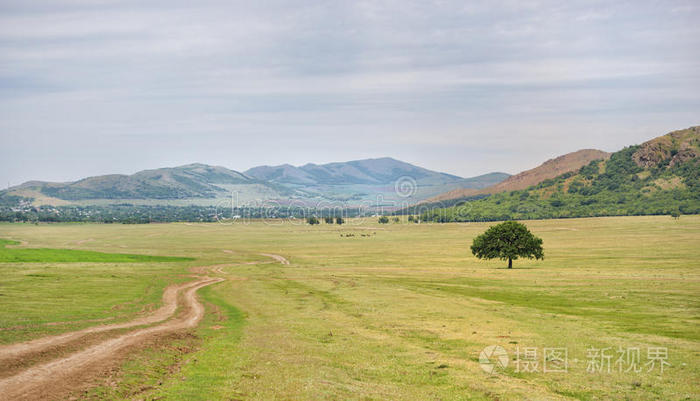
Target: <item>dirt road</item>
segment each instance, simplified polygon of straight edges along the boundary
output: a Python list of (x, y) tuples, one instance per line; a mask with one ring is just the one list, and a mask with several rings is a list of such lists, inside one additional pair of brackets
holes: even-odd
[[(167, 287), (164, 292), (162, 306), (151, 314), (126, 322), (100, 325), (62, 334), (45, 337), (21, 343), (0, 346), (0, 366), (16, 361), (21, 361), (29, 366), (19, 366), (17, 371), (7, 370), (8, 376), (0, 379), (0, 400), (13, 400), (56, 399), (84, 385), (83, 379), (91, 374), (95, 367), (115, 365), (123, 354), (131, 348), (164, 335), (195, 327), (204, 315), (204, 307), (196, 298), (196, 291), (201, 288), (225, 280), (206, 276), (209, 272), (225, 273), (221, 268), (242, 265), (272, 263), (261, 261), (252, 262), (232, 263), (192, 268), (193, 272), (202, 275), (195, 281)], [(284, 265), (291, 264), (286, 258), (275, 254), (260, 253)], [(49, 355), (50, 360), (46, 358), (37, 363), (33, 358), (40, 354)], [(127, 333), (110, 331), (137, 328)], [(179, 305), (186, 312), (175, 315)], [(70, 348), (84, 341), (82, 349)], [(98, 333), (104, 333), (99, 337), (93, 337)], [(150, 327), (136, 328), (150, 325)]]
[(185, 293), (182, 297), (182, 306), (186, 312), (174, 318), (157, 325), (132, 331), (103, 341), (71, 354), (65, 357), (30, 367), (14, 375), (0, 380), (0, 400), (55, 399), (55, 394), (52, 389), (70, 389), (71, 380), (75, 383), (81, 372), (89, 371), (92, 366), (107, 363), (121, 351), (160, 335), (195, 327), (204, 315), (204, 307), (196, 298), (196, 292), (199, 288), (223, 281), (223, 278), (202, 277), (197, 281), (174, 287), (168, 287), (163, 295), (164, 305), (153, 314), (127, 323), (100, 326), (62, 335), (48, 337), (24, 343), (7, 346), (0, 349), (0, 358), (9, 358), (62, 344), (93, 332), (110, 330), (160, 322), (173, 315), (177, 307), (178, 294)]
[(177, 294), (183, 290), (196, 285), (202, 281), (200, 280), (192, 282), (186, 283), (179, 285), (167, 287), (163, 294), (162, 300), (163, 305), (152, 314), (132, 320), (128, 322), (96, 326), (77, 331), (51, 336), (44, 337), (26, 342), (0, 346), (0, 364), (8, 360), (22, 357), (31, 353), (36, 353), (74, 341), (89, 334), (98, 333), (113, 330), (152, 324), (165, 320), (173, 315), (177, 307)]

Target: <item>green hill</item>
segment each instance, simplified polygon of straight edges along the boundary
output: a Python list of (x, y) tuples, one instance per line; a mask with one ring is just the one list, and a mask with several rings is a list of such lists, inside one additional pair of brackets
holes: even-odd
[(454, 206), (442, 208), (435, 204), (417, 208), (422, 220), (443, 222), (460, 221), (478, 221), (630, 215), (644, 215), (667, 214), (678, 212), (682, 214), (700, 214), (700, 126), (686, 129), (672, 132), (639, 145), (631, 146), (612, 154), (609, 160), (596, 160), (574, 172), (567, 173), (522, 190), (499, 193), (480, 199), (464, 198)]
[(29, 191), (48, 197), (64, 200), (103, 199), (177, 199), (198, 197), (203, 198), (213, 198), (220, 194), (226, 192), (220, 185), (233, 184), (252, 184), (258, 181), (241, 173), (221, 167), (201, 164), (191, 164), (184, 166), (141, 171), (132, 175), (123, 175), (117, 174), (89, 177), (74, 182), (64, 183), (56, 183), (36, 181), (31, 181), (9, 190), (10, 194), (23, 194)]

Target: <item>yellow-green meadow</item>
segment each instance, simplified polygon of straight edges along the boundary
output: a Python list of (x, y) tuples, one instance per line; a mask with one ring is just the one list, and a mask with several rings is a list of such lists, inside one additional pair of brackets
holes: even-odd
[[(544, 241), (545, 260), (515, 260), (511, 271), (503, 261), (479, 261), (468, 250), (473, 238), (495, 223), (415, 224), (411, 223), (377, 224), (375, 219), (351, 220), (342, 226), (322, 224), (313, 226), (287, 221), (256, 221), (231, 224), (0, 224), (0, 238), (19, 242), (12, 249), (37, 248), (82, 250), (108, 254), (182, 257), (187, 259), (106, 257), (74, 261), (37, 260), (0, 262), (0, 342), (7, 344), (111, 321), (124, 321), (156, 308), (166, 285), (186, 281), (193, 266), (223, 265), (211, 273), (227, 280), (198, 291), (208, 311), (192, 336), (172, 340), (182, 348), (155, 344), (127, 358), (110, 383), (99, 383), (82, 397), (96, 399), (254, 400), (567, 400), (687, 400), (700, 398), (700, 216), (655, 216), (525, 221), (530, 230)], [(507, 363), (482, 350), (490, 346), (502, 347)], [(287, 266), (264, 254), (280, 255), (290, 262)]]

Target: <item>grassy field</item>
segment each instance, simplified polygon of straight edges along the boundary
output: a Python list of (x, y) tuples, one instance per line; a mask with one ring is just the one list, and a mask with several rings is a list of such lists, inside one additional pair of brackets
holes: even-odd
[[(516, 260), (512, 271), (502, 261), (480, 262), (469, 254), (470, 241), (492, 223), (446, 224), (379, 224), (356, 221), (344, 226), (282, 224), (52, 225), (0, 225), (0, 238), (27, 242), (10, 249), (65, 248), (84, 251), (195, 258), (157, 262), (114, 260), (85, 260), (78, 263), (1, 261), (0, 267), (0, 341), (6, 343), (87, 325), (98, 319), (125, 319), (158, 304), (161, 290), (169, 283), (183, 279), (190, 266), (269, 260), (259, 253), (275, 253), (290, 259), (291, 265), (273, 263), (225, 267), (226, 281), (199, 292), (210, 312), (193, 335), (174, 338), (171, 344), (144, 351), (124, 364), (118, 376), (119, 385), (102, 384), (86, 396), (93, 399), (254, 400), (282, 399), (329, 400), (549, 400), (562, 399), (700, 400), (700, 216), (684, 216), (679, 220), (660, 216), (530, 221), (528, 227), (544, 240), (545, 261)], [(509, 366), (492, 374), (486, 373), (478, 362), (481, 350), (495, 344), (509, 352)], [(545, 348), (566, 349), (568, 365), (566, 372), (544, 372)], [(535, 372), (518, 369), (516, 351), (537, 350)], [(625, 359), (616, 364), (620, 351), (639, 349), (641, 371), (623, 371), (634, 364)], [(669, 366), (647, 365), (650, 350), (666, 350)], [(591, 362), (602, 361), (600, 372)]]
[(0, 344), (12, 343), (45, 335), (75, 330), (102, 322), (118, 322), (133, 318), (137, 313), (156, 308), (161, 301), (163, 289), (169, 284), (185, 280), (186, 268), (177, 269), (175, 262), (186, 262), (194, 260), (188, 257), (175, 257), (141, 254), (110, 253), (73, 249), (36, 248), (24, 242), (0, 239), (0, 307)]
[(0, 239), (0, 263), (11, 262), (90, 262), (105, 263), (112, 262), (116, 263), (151, 262), (160, 262), (173, 261), (192, 260), (192, 258), (145, 255), (138, 255), (118, 253), (107, 253), (90, 251), (66, 249), (36, 248), (11, 248), (6, 245), (14, 246), (22, 244), (17, 241)]

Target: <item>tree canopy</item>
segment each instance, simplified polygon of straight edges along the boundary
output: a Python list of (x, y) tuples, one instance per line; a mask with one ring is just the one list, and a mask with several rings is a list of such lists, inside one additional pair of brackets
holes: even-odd
[(525, 225), (514, 221), (508, 221), (491, 227), (485, 232), (474, 239), (471, 248), (472, 253), (479, 259), (491, 259), (498, 258), (502, 260), (508, 260), (508, 268), (512, 268), (512, 260), (517, 259), (520, 257), (532, 259), (544, 259), (544, 252), (542, 246), (543, 240), (537, 237), (530, 232)]

